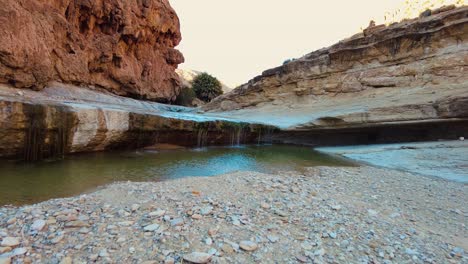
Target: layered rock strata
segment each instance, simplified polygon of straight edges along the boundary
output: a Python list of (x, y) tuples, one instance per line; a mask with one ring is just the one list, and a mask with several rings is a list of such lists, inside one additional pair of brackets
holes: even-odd
[(32, 161), (50, 158), (59, 158), (69, 153), (100, 151), (112, 149), (131, 149), (147, 147), (159, 143), (167, 143), (185, 146), (203, 147), (209, 145), (235, 145), (245, 143), (259, 142), (269, 129), (265, 126), (248, 124), (221, 118), (203, 117), (186, 108), (169, 106), (106, 94), (56, 83), (40, 92), (30, 91), (22, 91), (0, 85), (0, 157), (21, 159)]
[(329, 47), (311, 53), (266, 72), (231, 92), (216, 99), (203, 108), (215, 115), (234, 117), (252, 122), (259, 122), (276, 125), (287, 131), (312, 131), (368, 128), (372, 127), (429, 124), (452, 121), (457, 122), (468, 122), (468, 6), (456, 8), (448, 7), (424, 13), (420, 18), (405, 21), (387, 26), (371, 26), (363, 32)]
[(27, 88), (41, 90), (54, 80), (69, 84), (95, 86), (119, 95), (165, 102), (174, 101), (179, 91), (180, 82), (175, 70), (184, 59), (181, 53), (174, 48), (181, 40), (178, 17), (167, 0), (133, 0), (127, 1), (109, 0), (53, 0), (45, 1), (23, 0), (3, 0), (0, 6), (0, 82), (19, 88)]

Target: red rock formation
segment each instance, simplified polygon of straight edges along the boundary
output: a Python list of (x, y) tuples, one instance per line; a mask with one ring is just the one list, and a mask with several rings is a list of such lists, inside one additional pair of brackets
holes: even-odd
[(167, 0), (130, 0), (126, 1), (110, 0), (2, 0), (0, 6), (0, 83), (8, 83), (16, 87), (40, 90), (52, 81), (100, 87), (104, 88), (116, 94), (165, 102), (174, 100), (179, 91), (179, 80), (175, 70), (184, 59), (181, 53), (174, 48), (181, 40), (178, 17)]

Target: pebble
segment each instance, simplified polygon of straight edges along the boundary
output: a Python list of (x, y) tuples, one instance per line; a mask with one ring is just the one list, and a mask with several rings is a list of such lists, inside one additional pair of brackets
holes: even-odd
[(333, 232), (329, 232), (328, 234), (330, 238), (335, 239), (337, 237), (337, 233)]
[(247, 251), (255, 251), (258, 247), (259, 246), (255, 243), (251, 241), (242, 241), (239, 243), (239, 247), (244, 250)]
[(57, 244), (62, 241), (64, 237), (63, 235), (60, 235), (54, 238), (49, 242), (52, 244)]
[(31, 226), (30, 229), (34, 231), (42, 231), (46, 225), (46, 221), (45, 221), (41, 219), (39, 220), (35, 220)]
[(343, 248), (347, 248), (350, 244), (351, 243), (347, 240), (343, 240), (340, 244), (341, 247)]
[(417, 255), (418, 253), (417, 251), (409, 248), (406, 248), (405, 251), (406, 254), (411, 255)]
[(184, 224), (184, 220), (181, 218), (177, 218), (170, 221), (171, 226), (180, 226)]
[(110, 256), (107, 250), (108, 249), (102, 249), (99, 253), (99, 257), (105, 258)]
[(161, 217), (165, 215), (166, 211), (164, 210), (157, 210), (152, 212), (151, 213), (150, 211), (149, 216), (154, 217)]
[(275, 212), (274, 213), (279, 216), (282, 217), (287, 217), (289, 214), (287, 212), (277, 209), (273, 211)]
[(144, 227), (144, 231), (152, 232), (158, 230), (160, 227), (160, 225), (156, 224), (150, 224), (152, 225), (148, 225)]
[(28, 250), (25, 248), (17, 248), (13, 250), (12, 253), (13, 256), (18, 256), (26, 254)]
[(325, 250), (322, 248), (320, 249), (319, 249), (315, 251), (314, 251), (313, 255), (316, 256), (323, 256), (325, 254)]
[(217, 234), (218, 230), (216, 229), (212, 228), (208, 230), (208, 234), (211, 236), (215, 236)]
[(186, 261), (194, 263), (201, 264), (210, 262), (212, 255), (206, 253), (198, 252), (192, 252), (192, 253), (184, 255), (183, 258)]
[(332, 205), (331, 208), (336, 211), (341, 210), (341, 206), (339, 205)]
[(307, 242), (303, 242), (302, 244), (301, 242), (301, 247), (305, 250), (311, 250), (313, 248), (311, 244)]
[(377, 216), (378, 214), (378, 212), (374, 210), (370, 209), (368, 211), (369, 216)]
[(84, 227), (88, 227), (88, 224), (86, 222), (79, 220), (75, 220), (77, 221), (71, 221), (65, 224), (65, 227), (71, 228)]
[(17, 247), (20, 243), (20, 239), (16, 237), (5, 237), (0, 244), (0, 246), (5, 247)]
[(138, 204), (133, 204), (131, 207), (131, 211), (134, 212), (136, 212), (140, 207), (140, 205)]
[(192, 219), (199, 220), (203, 218), (202, 215), (198, 214), (194, 214), (190, 217), (192, 217)]
[(279, 241), (279, 237), (277, 236), (271, 235), (267, 235), (267, 239), (272, 243), (275, 243)]
[(452, 249), (451, 254), (452, 257), (462, 257), (464, 253), (464, 249), (457, 247), (456, 247)]
[(213, 255), (215, 255), (219, 252), (214, 248), (210, 248), (208, 252), (208, 254)]
[(133, 225), (135, 223), (132, 221), (121, 221), (123, 222), (118, 222), (118, 224), (119, 226), (128, 227)]
[(73, 264), (73, 259), (70, 257), (65, 257), (61, 260), (60, 264)]
[(226, 243), (224, 244), (223, 244), (221, 248), (223, 252), (228, 253), (226, 254), (231, 254), (235, 252), (235, 251), (231, 245)]
[(208, 206), (206, 207), (205, 207), (200, 210), (200, 214), (205, 216), (210, 214), (212, 212), (213, 208), (214, 207)]

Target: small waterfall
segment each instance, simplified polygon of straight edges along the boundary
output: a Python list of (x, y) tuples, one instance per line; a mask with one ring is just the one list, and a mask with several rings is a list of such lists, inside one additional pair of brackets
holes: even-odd
[(239, 146), (244, 142), (245, 126), (241, 124), (235, 124), (233, 128), (231, 128), (230, 136), (231, 146)]
[(208, 130), (204, 128), (199, 128), (197, 134), (197, 148), (201, 148), (205, 147), (207, 142)]
[(275, 130), (276, 129), (271, 127), (267, 126), (269, 127), (260, 127), (258, 131), (257, 142), (258, 146), (259, 145), (266, 143), (271, 143), (272, 141), (272, 135)]
[(25, 137), (24, 160), (29, 162), (30, 161), (38, 161), (42, 159), (43, 159), (43, 144), (45, 135), (44, 130), (42, 127), (36, 126), (36, 125), (35, 121), (33, 123), (26, 133)]
[(46, 134), (45, 117), (45, 110), (42, 106), (38, 105), (25, 105), (23, 110), (24, 116), (28, 119), (29, 123), (26, 132), (25, 130), (24, 147), (24, 160), (28, 162), (33, 161), (38, 161), (42, 159), (44, 154)]

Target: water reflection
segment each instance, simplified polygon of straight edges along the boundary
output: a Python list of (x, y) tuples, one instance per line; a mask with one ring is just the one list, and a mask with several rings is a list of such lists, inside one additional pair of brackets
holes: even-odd
[(307, 166), (345, 166), (350, 164), (342, 160), (316, 152), (306, 147), (278, 145), (266, 146), (218, 147), (187, 150), (159, 151), (147, 151), (103, 153), (69, 156), (65, 160), (56, 162), (45, 162), (34, 164), (17, 164), (9, 162), (0, 162), (0, 205), (32, 203), (58, 197), (72, 196), (112, 182), (121, 181), (157, 181), (192, 176), (212, 176), (237, 171), (254, 171), (265, 172), (277, 170), (292, 170)]

